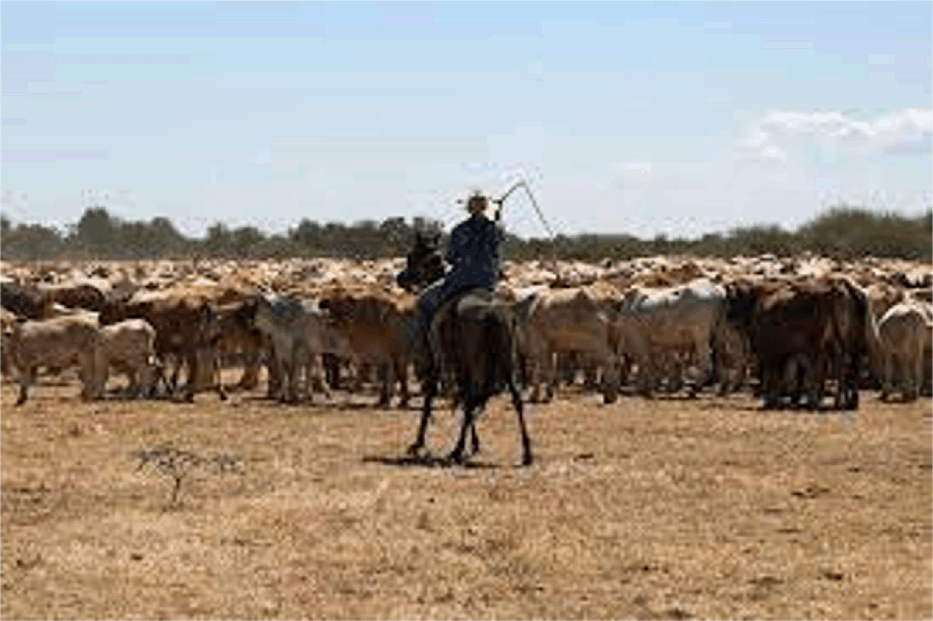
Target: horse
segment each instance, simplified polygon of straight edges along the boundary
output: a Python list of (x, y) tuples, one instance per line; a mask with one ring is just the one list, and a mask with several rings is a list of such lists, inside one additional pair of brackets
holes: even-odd
[[(490, 398), (508, 389), (518, 419), (523, 453), (522, 465), (530, 465), (533, 460), (531, 444), (524, 417), (523, 403), (516, 379), (515, 341), (510, 322), (501, 306), (495, 302), (494, 293), (479, 289), (465, 289), (440, 307), (434, 317), (440, 336), (437, 343), (440, 363), (429, 359), (425, 365), (424, 404), (415, 442), (407, 449), (410, 455), (418, 457), (425, 445), (425, 436), (440, 378), (446, 372), (453, 376), (463, 410), (463, 417), (458, 442), (447, 458), (448, 462), (463, 464), (465, 460), (466, 436), (471, 431), (473, 452), (480, 450), (475, 428), (475, 420)], [(439, 248), (439, 235), (425, 235), (417, 232), (412, 250), (406, 255), (406, 269), (397, 275), (397, 283), (406, 290), (416, 292), (444, 276), (444, 263)]]

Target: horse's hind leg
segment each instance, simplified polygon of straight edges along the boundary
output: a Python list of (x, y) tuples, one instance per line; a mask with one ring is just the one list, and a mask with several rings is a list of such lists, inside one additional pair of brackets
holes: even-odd
[(475, 419), (476, 413), (479, 408), (479, 401), (474, 387), (469, 386), (463, 396), (463, 418), (459, 437), (456, 445), (447, 458), (449, 462), (456, 463), (463, 463), (465, 460), (464, 452), (467, 433), (473, 433), (474, 448), (478, 451), (478, 441), (475, 430)]

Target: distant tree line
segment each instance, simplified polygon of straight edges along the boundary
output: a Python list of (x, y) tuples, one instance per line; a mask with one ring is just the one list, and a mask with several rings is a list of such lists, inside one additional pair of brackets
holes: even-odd
[[(5, 216), (0, 216), (0, 257), (9, 260), (89, 259), (228, 258), (253, 258), (325, 257), (369, 259), (404, 256), (410, 246), (416, 231), (444, 233), (440, 221), (417, 217), (410, 222), (399, 216), (382, 221), (366, 220), (349, 225), (333, 222), (323, 224), (305, 218), (285, 233), (268, 235), (254, 226), (231, 227), (218, 221), (210, 227), (203, 238), (190, 238), (181, 234), (169, 219), (160, 216), (148, 221), (125, 221), (108, 213), (104, 207), (88, 207), (78, 222), (63, 231), (39, 224), (14, 224)], [(553, 239), (525, 239), (509, 234), (505, 248), (506, 258), (517, 260), (555, 258), (593, 261), (665, 254), (723, 257), (769, 253), (784, 257), (806, 251), (843, 258), (867, 255), (929, 261), (933, 255), (933, 210), (914, 218), (841, 205), (824, 213), (792, 232), (773, 224), (736, 228), (724, 233), (709, 233), (697, 239), (669, 239), (661, 234), (650, 241), (623, 234), (558, 235)]]

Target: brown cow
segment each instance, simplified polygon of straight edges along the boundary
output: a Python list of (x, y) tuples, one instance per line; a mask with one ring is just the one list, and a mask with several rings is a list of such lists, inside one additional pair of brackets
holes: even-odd
[[(806, 390), (811, 408), (819, 408), (822, 401), (824, 380), (831, 352), (835, 351), (832, 342), (834, 331), (830, 296), (821, 288), (808, 281), (791, 282), (780, 278), (755, 283), (744, 281), (733, 283), (727, 288), (727, 305), (726, 320), (742, 328), (757, 360), (760, 385), (765, 409), (781, 406), (783, 398), (790, 397), (791, 404), (795, 404), (802, 390)], [(789, 368), (796, 370), (789, 386), (784, 382)]]
[(47, 295), (52, 302), (72, 309), (83, 309), (96, 312), (100, 312), (106, 305), (110, 291), (109, 286), (88, 282), (69, 282), (50, 285), (40, 285), (39, 289)]
[(414, 316), (413, 304), (410, 299), (396, 301), (383, 293), (354, 291), (339, 288), (323, 293), (320, 306), (328, 312), (333, 327), (345, 340), (352, 360), (358, 368), (366, 364), (374, 364), (383, 380), (377, 406), (390, 407), (395, 383), (399, 384), (401, 395), (400, 407), (406, 406), (410, 397), (408, 389), (408, 366), (411, 359), (410, 342), (407, 331)]
[[(175, 366), (169, 387), (170, 393), (176, 390), (181, 361), (188, 366), (188, 375), (184, 398), (191, 401), (196, 392), (203, 388), (199, 382), (199, 365), (206, 361), (215, 361), (214, 346), (217, 335), (217, 318), (210, 304), (204, 301), (181, 298), (159, 292), (139, 292), (127, 301), (110, 301), (100, 315), (100, 324), (109, 325), (129, 318), (141, 318), (149, 322), (156, 330), (155, 348), (158, 355), (164, 362), (167, 356), (173, 356), (180, 362)], [(212, 373), (213, 383), (209, 388), (216, 390), (222, 400), (227, 399), (215, 368)]]
[(2, 281), (0, 285), (0, 305), (11, 312), (20, 317), (35, 320), (46, 319), (52, 317), (52, 300), (48, 294), (33, 286), (24, 286), (11, 281)]

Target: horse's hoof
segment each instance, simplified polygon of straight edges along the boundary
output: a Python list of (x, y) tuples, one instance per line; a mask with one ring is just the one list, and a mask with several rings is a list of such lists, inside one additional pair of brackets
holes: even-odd
[(531, 454), (525, 454), (522, 461), (522, 466), (524, 467), (531, 466), (533, 463), (533, 458)]
[(463, 452), (455, 450), (448, 455), (444, 461), (445, 465), (461, 465), (465, 463), (465, 458)]
[(423, 445), (419, 443), (416, 443), (409, 446), (406, 452), (409, 456), (414, 457), (418, 457), (423, 449)]

